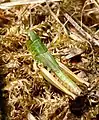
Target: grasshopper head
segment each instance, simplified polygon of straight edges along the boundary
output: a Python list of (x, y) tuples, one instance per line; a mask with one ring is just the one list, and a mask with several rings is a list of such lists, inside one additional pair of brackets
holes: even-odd
[(29, 30), (28, 35), (30, 38), (27, 42), (27, 46), (28, 50), (30, 50), (33, 55), (35, 56), (45, 53), (47, 50), (46, 46), (42, 43), (40, 38), (35, 32), (31, 31), (30, 32)]
[(31, 31), (28, 31), (28, 36), (29, 36), (31, 41), (33, 42), (37, 39), (40, 39), (38, 35), (33, 31), (29, 30)]

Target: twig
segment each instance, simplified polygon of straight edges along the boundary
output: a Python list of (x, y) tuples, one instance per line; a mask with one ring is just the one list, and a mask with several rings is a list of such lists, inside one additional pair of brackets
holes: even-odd
[[(93, 43), (98, 46), (99, 46), (99, 40), (98, 42), (99, 38), (96, 36), (92, 36), (88, 33), (74, 21), (71, 17), (71, 15), (70, 17), (67, 13), (64, 15), (67, 19), (75, 28), (84, 38), (85, 38), (87, 39), (83, 39), (90, 45), (90, 47), (92, 51), (91, 50), (93, 57), (93, 63), (96, 63), (95, 62), (95, 57), (93, 48), (91, 43)], [(94, 70), (95, 69), (94, 64), (93, 65)]]
[(98, 46), (99, 46), (99, 41), (97, 40), (95, 40), (97, 39), (93, 37), (82, 28), (70, 17), (72, 16), (69, 16), (66, 12), (64, 15), (67, 19), (75, 28), (80, 34), (88, 40), (89, 40), (89, 42), (93, 43)]
[[(28, 0), (24, 1), (20, 0), (21, 1), (9, 2), (8, 2), (0, 4), (0, 8), (3, 9), (8, 9), (14, 6), (21, 5), (30, 4), (34, 4), (46, 2), (46, 0)], [(61, 0), (51, 0), (48, 2), (52, 2), (59, 1)]]

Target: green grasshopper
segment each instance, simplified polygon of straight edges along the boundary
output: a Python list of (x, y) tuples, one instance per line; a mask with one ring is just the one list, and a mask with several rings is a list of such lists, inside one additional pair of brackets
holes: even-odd
[(61, 63), (56, 61), (54, 57), (51, 55), (46, 47), (41, 41), (40, 37), (34, 32), (29, 30), (28, 35), (30, 38), (27, 42), (27, 46), (28, 50), (32, 53), (33, 58), (37, 60), (39, 62), (43, 63), (43, 65), (49, 67), (56, 75), (59, 79), (59, 81), (56, 80), (45, 68), (41, 67), (40, 69), (42, 73), (46, 80), (50, 82), (53, 85), (73, 98), (74, 99), (77, 97), (75, 96), (80, 96), (82, 92), (82, 91), (77, 85), (74, 81), (79, 81), (84, 84), (88, 85), (90, 84), (86, 82), (82, 80), (81, 80), (65, 66)]

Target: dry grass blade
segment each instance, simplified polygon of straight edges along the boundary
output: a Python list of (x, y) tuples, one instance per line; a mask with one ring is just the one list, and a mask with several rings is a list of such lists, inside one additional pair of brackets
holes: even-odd
[(64, 15), (70, 23), (74, 26), (77, 31), (79, 31), (80, 34), (84, 37), (89, 40), (89, 42), (96, 44), (95, 45), (99, 46), (99, 40), (97, 40), (94, 38), (88, 33), (83, 29), (73, 20), (71, 16), (69, 16), (66, 12)]
[(45, 68), (41, 67), (40, 70), (42, 74), (46, 80), (57, 88), (59, 89), (70, 96), (74, 99), (76, 98), (76, 95), (71, 92), (66, 88), (62, 85), (61, 84), (61, 83), (54, 78)]
[[(1, 4), (0, 3), (0, 8), (3, 9), (8, 9), (14, 6), (21, 5), (30, 4), (34, 4), (46, 2), (46, 0), (28, 0), (26, 1), (18, 1), (12, 2), (8, 2)], [(61, 0), (51, 0), (48, 2), (52, 2), (59, 1)]]

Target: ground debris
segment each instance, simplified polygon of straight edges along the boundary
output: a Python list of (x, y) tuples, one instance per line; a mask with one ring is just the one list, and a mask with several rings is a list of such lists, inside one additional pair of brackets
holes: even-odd
[[(25, 5), (12, 7), (11, 9), (0, 10), (0, 87), (1, 85), (0, 91), (1, 95), (0, 104), (3, 103), (3, 104), (0, 108), (0, 120), (7, 118), (11, 120), (32, 120), (26, 117), (30, 114), (31, 118), (38, 120), (82, 120), (80, 119), (86, 120), (90, 120), (97, 117), (99, 113), (99, 84), (98, 86), (99, 80), (98, 81), (99, 73), (99, 47), (91, 42), (83, 35), (79, 34), (79, 30), (84, 30), (89, 35), (97, 41), (99, 40), (98, 30), (99, 26), (98, 21), (98, 15), (97, 10), (99, 6), (97, 2), (93, 1), (93, 3), (88, 2), (88, 0), (69, 0), (65, 0), (58, 2), (49, 2), (46, 6), (46, 2), (37, 4)], [(70, 68), (73, 72), (86, 81), (90, 82), (90, 88), (88, 88), (87, 96), (89, 101), (90, 106), (87, 111), (84, 111), (84, 115), (82, 108), (82, 114), (79, 118), (72, 113), (69, 108), (70, 101), (67, 95), (58, 90), (47, 82), (40, 73), (36, 65), (36, 62), (28, 51), (26, 46), (26, 42), (28, 38), (25, 33), (27, 28), (30, 28), (37, 32), (41, 39), (48, 48), (48, 49), (53, 55), (57, 59)], [(69, 13), (69, 16), (83, 29), (78, 29), (73, 26), (72, 22), (68, 23), (70, 19), (66, 19), (66, 13)]]

